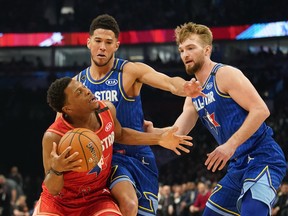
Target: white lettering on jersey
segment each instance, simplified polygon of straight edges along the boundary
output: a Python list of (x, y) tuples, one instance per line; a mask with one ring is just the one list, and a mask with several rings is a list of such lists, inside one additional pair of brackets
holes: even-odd
[(113, 145), (114, 139), (114, 130), (113, 132), (103, 139), (101, 141), (102, 147), (102, 151), (103, 151)]
[(107, 100), (113, 102), (118, 101), (117, 92), (116, 90), (106, 90), (102, 91), (97, 91), (95, 92), (95, 96), (97, 100)]
[(207, 105), (215, 101), (214, 94), (211, 90), (208, 94), (205, 95), (208, 97), (200, 97), (196, 100), (193, 102), (196, 109), (198, 111), (202, 109)]

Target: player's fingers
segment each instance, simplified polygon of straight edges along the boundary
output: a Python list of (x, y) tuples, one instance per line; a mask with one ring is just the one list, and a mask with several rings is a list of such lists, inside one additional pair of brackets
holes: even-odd
[(52, 146), (52, 150), (56, 152), (57, 146), (56, 142), (53, 142)]
[(193, 143), (185, 140), (182, 140), (178, 143), (188, 146), (193, 146)]
[(211, 153), (208, 157), (206, 161), (205, 160), (205, 165), (206, 165), (208, 170), (210, 170), (217, 159), (216, 155)]
[[(193, 78), (189, 81), (192, 82), (196, 82), (196, 80), (197, 79)], [(199, 82), (199, 81), (198, 80), (198, 82)]]
[(184, 135), (178, 135), (174, 134), (174, 138), (175, 137), (182, 141), (183, 140), (191, 140), (194, 139), (190, 136)]
[[(70, 156), (66, 158), (67, 161), (71, 161), (75, 160), (75, 159), (79, 154), (79, 152), (74, 152), (74, 153), (70, 155)], [(63, 153), (64, 153), (64, 152), (63, 151)]]
[(215, 172), (219, 166), (222, 162), (222, 159), (218, 158), (217, 159), (214, 163), (213, 165), (212, 172)]
[(227, 160), (223, 161), (222, 162), (222, 163), (220, 167), (219, 166), (218, 170), (222, 170), (225, 166), (227, 162)]
[(208, 96), (206, 95), (201, 91), (200, 94), (201, 96), (206, 97)]
[(208, 155), (207, 153), (207, 158), (204, 164), (205, 164), (206, 167), (210, 162), (214, 155), (215, 154), (210, 153)]
[(81, 159), (77, 159), (79, 160), (75, 160), (69, 163), (69, 167), (71, 168), (78, 167), (80, 166), (83, 160)]
[(184, 141), (184, 139), (186, 140), (190, 140), (194, 139), (190, 136), (182, 135), (181, 137)]
[(181, 155), (180, 150), (179, 152), (176, 148), (172, 150), (178, 155)]
[(78, 165), (74, 165), (76, 166), (73, 166), (66, 171), (74, 171), (79, 172), (80, 169), (81, 171), (82, 167)]
[(58, 156), (61, 158), (66, 158), (67, 156), (67, 155), (72, 148), (73, 147), (69, 146)]
[(184, 147), (184, 146), (179, 145), (178, 149), (179, 149), (184, 152), (187, 153), (191, 152), (190, 151), (189, 149)]
[(56, 153), (57, 145), (54, 141), (52, 144), (52, 149), (50, 154), (53, 155), (58, 155)]

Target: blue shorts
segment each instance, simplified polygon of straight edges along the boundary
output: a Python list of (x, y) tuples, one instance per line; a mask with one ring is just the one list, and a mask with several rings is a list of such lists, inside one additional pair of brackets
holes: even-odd
[(158, 189), (159, 191), (158, 182), (158, 171), (155, 159), (153, 154), (138, 154), (134, 157), (123, 154), (118, 153), (114, 153), (112, 163), (112, 170), (110, 180), (110, 189), (112, 189), (115, 184), (122, 181), (127, 181), (131, 182), (134, 186), (137, 193), (139, 206), (138, 207), (138, 215), (155, 216), (158, 206)]
[(243, 196), (250, 188), (253, 200), (254, 198), (268, 205), (270, 209), (274, 203), (276, 196), (276, 192), (280, 185), (286, 173), (286, 161), (283, 152), (277, 143), (271, 137), (266, 137), (255, 149), (248, 154), (230, 162), (227, 173), (219, 182), (213, 191), (205, 207), (207, 207), (220, 214), (229, 216), (232, 215), (240, 215), (241, 203)]

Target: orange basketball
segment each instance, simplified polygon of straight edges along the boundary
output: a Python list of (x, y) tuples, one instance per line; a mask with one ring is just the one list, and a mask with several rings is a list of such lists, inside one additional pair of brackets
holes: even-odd
[(64, 135), (61, 139), (58, 145), (58, 154), (60, 154), (69, 146), (73, 147), (72, 148), (67, 155), (67, 157), (74, 153), (75, 152), (79, 152), (79, 155), (75, 158), (78, 159), (82, 159), (81, 167), (82, 168), (76, 171), (79, 172), (85, 172), (89, 171), (95, 167), (98, 163), (101, 158), (102, 154), (102, 151), (101, 142), (98, 136), (92, 131), (88, 129), (84, 128), (76, 128), (72, 130), (71, 130), (64, 134)]

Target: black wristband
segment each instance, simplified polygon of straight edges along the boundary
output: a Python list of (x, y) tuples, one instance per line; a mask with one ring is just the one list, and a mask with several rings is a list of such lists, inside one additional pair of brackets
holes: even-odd
[(63, 172), (61, 172), (57, 171), (52, 168), (48, 171), (47, 175), (48, 174), (51, 173), (51, 172), (58, 176), (64, 175), (63, 174)]

